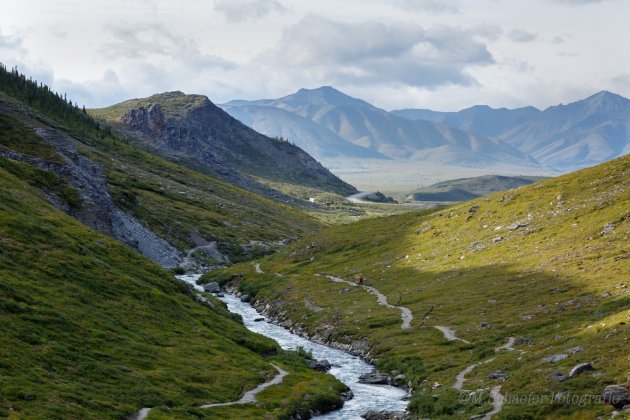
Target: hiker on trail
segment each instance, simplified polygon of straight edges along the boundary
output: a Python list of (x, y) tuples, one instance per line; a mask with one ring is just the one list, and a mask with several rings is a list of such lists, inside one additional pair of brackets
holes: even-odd
[(363, 285), (363, 281), (364, 279), (363, 275), (358, 275), (357, 277), (356, 275), (357, 283), (362, 286)]

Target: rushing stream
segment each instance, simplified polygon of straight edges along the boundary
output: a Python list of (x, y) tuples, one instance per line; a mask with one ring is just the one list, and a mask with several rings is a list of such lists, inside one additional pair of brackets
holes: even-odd
[[(280, 326), (264, 321), (255, 322), (262, 316), (251, 305), (241, 302), (239, 298), (232, 295), (226, 294), (221, 300), (227, 304), (229, 310), (242, 316), (245, 327), (252, 331), (273, 339), (284, 349), (294, 350), (300, 347), (312, 352), (314, 358), (318, 360), (327, 360), (334, 366), (329, 372), (351, 388), (354, 394), (354, 398), (345, 402), (344, 406), (339, 410), (317, 417), (319, 419), (361, 419), (360, 415), (370, 410), (404, 411), (408, 403), (402, 399), (406, 394), (404, 390), (395, 387), (382, 385), (370, 385), (357, 383), (359, 376), (372, 371), (373, 367), (359, 358), (344, 351), (313, 342), (292, 333)], [(177, 277), (181, 280), (193, 284), (199, 290), (203, 289), (195, 284), (200, 275), (185, 275)]]

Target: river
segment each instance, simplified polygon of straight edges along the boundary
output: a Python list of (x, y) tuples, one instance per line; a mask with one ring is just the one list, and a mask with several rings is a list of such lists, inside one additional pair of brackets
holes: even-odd
[[(404, 390), (395, 387), (382, 385), (370, 385), (358, 383), (358, 377), (373, 370), (373, 366), (365, 362), (361, 359), (344, 351), (332, 348), (328, 346), (316, 343), (292, 333), (280, 326), (271, 323), (266, 320), (256, 322), (261, 316), (250, 304), (241, 302), (239, 298), (226, 293), (221, 300), (227, 304), (229, 310), (242, 316), (245, 327), (252, 331), (273, 339), (284, 349), (293, 350), (302, 347), (312, 353), (314, 358), (318, 360), (328, 360), (334, 367), (328, 372), (350, 387), (354, 394), (354, 398), (346, 402), (341, 409), (321, 416), (317, 416), (318, 419), (328, 419), (351, 420), (361, 419), (360, 415), (370, 410), (381, 411), (404, 411), (408, 403), (401, 399), (407, 394)], [(203, 289), (195, 284), (200, 275), (184, 275), (177, 277), (181, 280), (193, 284), (199, 290)]]

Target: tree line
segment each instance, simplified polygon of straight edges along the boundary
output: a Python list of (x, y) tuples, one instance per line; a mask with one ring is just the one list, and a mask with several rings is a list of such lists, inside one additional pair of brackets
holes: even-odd
[(68, 100), (66, 95), (54, 91), (48, 86), (20, 73), (16, 67), (9, 70), (4, 64), (0, 62), (0, 91), (9, 96), (47, 115), (72, 128), (76, 128), (98, 133), (100, 137), (112, 136), (111, 128), (107, 125), (103, 126), (86, 112), (85, 107), (79, 108), (78, 104)]

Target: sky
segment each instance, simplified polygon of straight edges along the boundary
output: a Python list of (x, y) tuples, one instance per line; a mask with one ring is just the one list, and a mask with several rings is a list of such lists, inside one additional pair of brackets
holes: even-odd
[(541, 108), (582, 99), (601, 90), (609, 90), (630, 98), (630, 54), (626, 53), (630, 35), (630, 0), (150, 0), (2, 0), (0, 19), (0, 61), (52, 86), (79, 104), (94, 107), (108, 106), (126, 99), (175, 90), (206, 95), (217, 104), (233, 99), (278, 98), (302, 89), (328, 85), (385, 109), (416, 108), (455, 111), (477, 104), (512, 108), (531, 105)]

